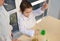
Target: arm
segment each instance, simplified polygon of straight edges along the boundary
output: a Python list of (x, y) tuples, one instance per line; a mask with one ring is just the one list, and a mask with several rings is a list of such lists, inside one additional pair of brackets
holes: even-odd
[(44, 10), (40, 9), (43, 7), (38, 8), (38, 9), (33, 11), (33, 15), (35, 16), (38, 16), (44, 13)]
[(1, 33), (3, 37), (6, 41), (12, 41), (11, 38), (10, 34), (11, 34), (10, 24), (9, 26), (8, 22), (9, 24), (8, 20), (8, 16), (5, 15), (5, 11), (2, 5), (0, 8), (1, 13), (0, 11), (0, 21), (1, 29)]
[(25, 26), (23, 22), (24, 21), (17, 22), (19, 23), (19, 28), (20, 32), (24, 34), (29, 36), (33, 36), (34, 34), (34, 30), (28, 30)]
[(33, 14), (36, 16), (43, 14), (46, 9), (48, 9), (48, 5), (45, 1), (42, 7), (38, 9), (33, 11)]
[(4, 23), (7, 23), (3, 21), (2, 23), (2, 19), (3, 20), (1, 16), (0, 20), (1, 18), (0, 22), (1, 26), (1, 33), (3, 37), (6, 41), (11, 41), (10, 30), (8, 25)]

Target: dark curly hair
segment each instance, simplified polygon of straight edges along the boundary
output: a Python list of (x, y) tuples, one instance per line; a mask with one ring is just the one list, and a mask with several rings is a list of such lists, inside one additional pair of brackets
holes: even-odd
[(20, 5), (20, 9), (22, 12), (23, 13), (26, 8), (28, 8), (32, 7), (31, 3), (26, 0), (23, 0)]

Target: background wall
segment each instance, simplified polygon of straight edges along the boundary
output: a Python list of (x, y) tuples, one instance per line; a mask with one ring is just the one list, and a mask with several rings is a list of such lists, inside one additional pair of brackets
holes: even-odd
[(48, 11), (48, 15), (52, 16), (58, 19), (60, 19), (60, 0), (49, 0), (49, 6)]

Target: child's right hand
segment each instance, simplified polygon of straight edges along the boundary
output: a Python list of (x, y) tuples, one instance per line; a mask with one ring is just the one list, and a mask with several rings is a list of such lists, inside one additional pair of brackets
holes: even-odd
[(39, 30), (36, 30), (35, 33), (35, 35), (38, 35), (39, 34)]
[(22, 40), (14, 39), (11, 41), (20, 41)]

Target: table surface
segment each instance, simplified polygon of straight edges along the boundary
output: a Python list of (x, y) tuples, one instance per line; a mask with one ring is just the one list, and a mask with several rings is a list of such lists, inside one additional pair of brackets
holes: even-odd
[[(49, 41), (60, 41), (60, 20), (54, 18), (50, 16), (46, 16), (42, 21), (35, 25), (32, 29), (37, 30), (35, 29), (39, 29), (41, 32), (42, 29), (46, 30), (46, 32), (45, 36), (43, 36), (40, 34), (38, 35), (39, 41), (44, 41), (42, 40), (47, 39)], [(30, 38), (31, 40), (31, 38), (25, 35), (23, 35), (19, 38), (17, 39), (21, 39), (23, 41), (28, 41)]]

